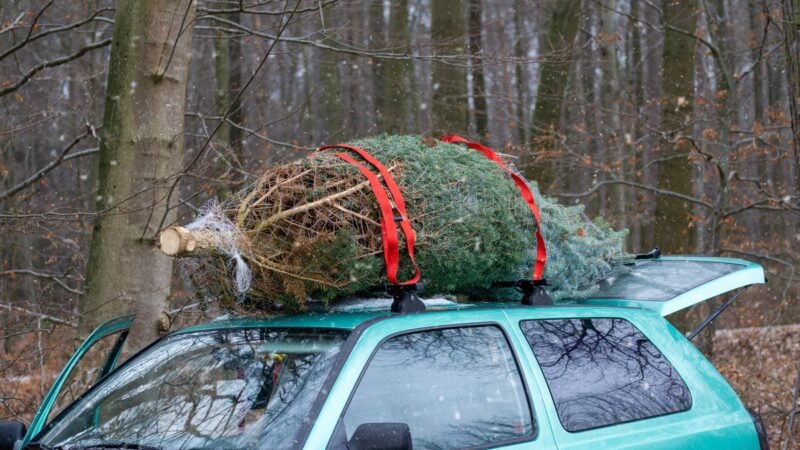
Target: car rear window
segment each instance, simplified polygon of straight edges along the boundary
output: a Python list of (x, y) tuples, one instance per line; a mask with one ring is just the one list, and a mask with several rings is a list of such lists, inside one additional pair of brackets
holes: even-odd
[(706, 261), (668, 260), (654, 260), (650, 261), (637, 262), (629, 271), (602, 280), (599, 284), (599, 289), (590, 296), (597, 299), (620, 299), (646, 301), (667, 301), (681, 294), (727, 274), (743, 268), (741, 264)]
[(497, 326), (474, 326), (470, 327), (428, 330), (395, 336), (384, 342), (374, 354), (355, 391), (343, 418), (347, 439), (351, 439), (355, 431), (362, 425), (372, 423), (402, 423), (408, 425), (414, 449), (479, 448), (493, 447), (502, 443), (533, 439), (535, 428), (524, 385), (513, 354), (503, 332)]
[(576, 432), (684, 411), (691, 407), (691, 397), (687, 387), (675, 369), (658, 349), (629, 321), (617, 318), (587, 318), (522, 321), (520, 325), (542, 370), (554, 401), (561, 424), (567, 431)]

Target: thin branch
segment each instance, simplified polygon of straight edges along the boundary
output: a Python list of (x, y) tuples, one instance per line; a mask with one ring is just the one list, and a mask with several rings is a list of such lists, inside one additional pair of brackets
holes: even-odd
[[(82, 134), (74, 139), (68, 146), (61, 150), (57, 158), (52, 161), (32, 175), (4, 192), (0, 193), (0, 201), (4, 200), (12, 196), (35, 183), (42, 178), (48, 173), (60, 165), (66, 158), (69, 151), (73, 148), (82, 140), (92, 133), (89, 129)], [(76, 154), (71, 157), (77, 157)]]
[(61, 276), (52, 273), (40, 272), (30, 269), (12, 269), (10, 270), (0, 271), (0, 276), (11, 276), (20, 274), (25, 275), (52, 280), (65, 290), (82, 296), (83, 291), (71, 287), (61, 279)]
[(263, 220), (256, 228), (254, 234), (258, 234), (260, 232), (266, 227), (282, 219), (289, 217), (293, 215), (313, 209), (320, 205), (334, 203), (337, 199), (345, 197), (362, 189), (369, 185), (369, 181), (364, 181), (348, 189), (341, 191), (318, 200), (301, 205), (296, 207), (281, 211)]
[(560, 193), (554, 194), (560, 197), (575, 198), (585, 197), (593, 194), (598, 191), (601, 187), (608, 185), (623, 185), (656, 193), (662, 195), (670, 196), (684, 200), (688, 202), (703, 206), (710, 209), (714, 208), (713, 204), (688, 195), (673, 191), (658, 188), (640, 183), (624, 180), (605, 180), (597, 183), (590, 190), (580, 193)]
[(786, 207), (774, 206), (768, 205), (772, 201), (777, 201), (772, 199), (764, 199), (744, 205), (731, 210), (725, 211), (722, 215), (723, 218), (739, 214), (748, 210), (753, 209), (775, 211), (792, 212), (796, 212), (800, 211), (800, 208), (794, 207), (793, 205), (781, 202), (780, 203), (787, 205)]
[[(162, 72), (160, 74), (156, 69), (155, 80), (160, 81), (165, 76), (174, 56), (178, 43), (185, 32), (190, 29), (192, 24), (186, 25), (186, 22), (194, 4), (194, 0), (190, 0), (187, 5), (179, 26), (177, 35), (173, 44), (165, 66)], [(161, 67), (161, 57), (163, 57), (163, 48), (162, 50), (162, 54), (160, 58), (157, 67)], [(173, 21), (175, 13), (177, 13), (177, 4), (176, 9), (173, 13)], [(171, 33), (172, 27), (171, 23), (168, 35)], [(167, 41), (163, 44), (166, 45)]]
[(197, 17), (197, 21), (206, 20), (226, 24), (234, 29), (229, 29), (214, 27), (197, 26), (196, 29), (229, 32), (238, 32), (275, 41), (305, 45), (334, 52), (390, 60), (434, 60), (441, 63), (449, 61), (460, 61), (470, 59), (477, 61), (490, 60), (494, 59), (518, 63), (526, 63), (531, 62), (531, 58), (515, 57), (509, 57), (497, 55), (479, 54), (470, 55), (464, 54), (436, 54), (422, 55), (407, 53), (392, 53), (381, 51), (366, 50), (352, 47), (334, 46), (310, 39), (298, 37), (284, 37), (280, 35), (273, 35), (252, 29), (233, 21), (211, 15)]
[(49, 7), (53, 5), (53, 0), (49, 0), (47, 4), (38, 12), (31, 24), (25, 39), (26, 40), (30, 38), (39, 21), (41, 17)]
[[(225, 122), (234, 127), (248, 133), (242, 140), (246, 139), (251, 136), (254, 136), (268, 143), (297, 150), (307, 150), (307, 147), (300, 146), (287, 142), (277, 140), (270, 138), (263, 134), (258, 133), (258, 129), (251, 129), (234, 122), (231, 118), (226, 118)], [(205, 119), (218, 121), (222, 119), (222, 116), (206, 116), (199, 113), (188, 112), (184, 115), (191, 117), (197, 118), (204, 122)], [(281, 118), (280, 120), (286, 120), (300, 110), (300, 107), (291, 113)], [(271, 124), (266, 124), (266, 125), (259, 127), (259, 129), (268, 127)], [(280, 121), (276, 120), (272, 123)]]
[[(213, 137), (217, 134), (233, 111), (235, 106), (253, 82), (264, 66), (276, 45), (278, 41), (276, 39), (271, 44), (266, 51), (258, 65), (247, 81), (237, 93), (226, 109), (217, 125), (205, 141), (197, 153), (192, 159), (175, 178), (166, 197), (166, 207), (156, 230), (161, 230), (166, 222), (170, 208), (170, 202), (178, 185), (182, 179), (201, 158), (209, 147), (212, 141)], [(288, 26), (294, 16), (294, 12), (298, 9), (302, 0), (298, 0), (291, 12), (287, 10), (288, 18), (280, 27), (277, 34), (277, 39), (281, 36)], [(145, 227), (145, 231), (149, 225), (149, 220)], [(288, 0), (284, 5), (288, 7)]]
[(25, 46), (39, 39), (55, 33), (67, 31), (81, 26), (92, 21), (99, 20), (98, 16), (103, 13), (109, 11), (113, 11), (113, 8), (102, 8), (94, 13), (94, 14), (80, 21), (60, 27), (50, 29), (36, 34), (20, 42), (0, 53), (0, 61)]
[(79, 158), (85, 156), (87, 156), (99, 153), (99, 147), (94, 147), (96, 148), (91, 148), (83, 150), (78, 152), (72, 153), (63, 158), (63, 161), (66, 161)]
[[(721, 50), (714, 43), (702, 36), (666, 23), (662, 26), (656, 25), (642, 19), (631, 14), (623, 12), (606, 5), (601, 1), (594, 0), (598, 5), (603, 8), (625, 17), (637, 23), (645, 25), (654, 30), (669, 31), (695, 39), (709, 49), (718, 61), (725, 84), (730, 86), (730, 76), (724, 62)], [(650, 3), (650, 5), (658, 10), (663, 21), (663, 10)], [(710, 11), (706, 13), (710, 16)]]
[(720, 253), (730, 253), (772, 262), (782, 265), (788, 268), (789, 272), (788, 278), (783, 278), (787, 280), (787, 281), (783, 288), (781, 295), (782, 298), (786, 298), (786, 295), (793, 282), (795, 282), (796, 266), (790, 262), (775, 256), (761, 254), (744, 250), (725, 248), (721, 248)]
[[(264, 5), (258, 3), (244, 6), (240, 3), (238, 8), (214, 9), (215, 8), (198, 7), (198, 11), (208, 14), (230, 14), (241, 13), (257, 15), (278, 16), (286, 14), (286, 11), (269, 10), (259, 10), (254, 8)], [(340, 0), (326, 0), (328, 1), (321, 2), (317, 5), (296, 10), (296, 14), (300, 14), (308, 12), (316, 12), (321, 9), (338, 2)]]
[(21, 12), (8, 26), (0, 30), (0, 35), (4, 34), (9, 31), (14, 29), (21, 20), (25, 15), (26, 14), (25, 12)]
[(90, 51), (104, 47), (110, 44), (112, 40), (110, 37), (106, 39), (89, 45), (70, 55), (41, 63), (31, 69), (20, 79), (14, 84), (1, 90), (0, 91), (0, 97), (15, 91), (18, 89), (31, 78), (39, 72), (47, 68), (55, 67), (70, 62), (79, 58)]
[(0, 309), (4, 309), (8, 311), (20, 313), (31, 316), (50, 321), (59, 324), (72, 327), (77, 329), (77, 323), (67, 320), (61, 319), (57, 317), (37, 312), (18, 306), (0, 303)]

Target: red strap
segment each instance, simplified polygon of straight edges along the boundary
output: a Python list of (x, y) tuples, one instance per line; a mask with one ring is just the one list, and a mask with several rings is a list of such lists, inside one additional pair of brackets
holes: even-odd
[[(369, 182), (378, 202), (381, 212), (381, 226), (385, 260), (387, 268), (387, 278), (391, 283), (399, 285), (409, 285), (418, 282), (421, 276), (421, 272), (415, 261), (414, 252), (415, 234), (408, 218), (402, 193), (388, 169), (375, 158), (363, 149), (354, 146), (342, 144), (319, 147), (319, 151), (334, 148), (343, 148), (354, 151), (378, 170), (389, 191), (391, 199), (382, 185), (381, 179), (366, 167), (345, 153), (335, 153), (336, 156), (356, 167)], [(401, 282), (397, 280), (397, 273), (399, 269), (399, 241), (397, 231), (394, 225), (395, 220), (394, 211), (395, 207), (400, 217), (400, 226), (406, 240), (406, 245), (409, 257), (415, 269), (415, 274), (411, 279)]]
[(544, 239), (541, 232), (541, 225), (540, 214), (533, 195), (525, 179), (517, 173), (512, 171), (503, 163), (498, 154), (491, 149), (482, 145), (468, 140), (460, 136), (454, 135), (440, 138), (440, 141), (448, 143), (462, 143), (471, 148), (479, 151), (485, 156), (496, 163), (507, 173), (511, 176), (515, 183), (533, 216), (537, 225), (535, 235), (537, 246), (537, 254), (532, 277), (534, 281), (538, 281), (542, 280), (547, 257), (547, 253)]

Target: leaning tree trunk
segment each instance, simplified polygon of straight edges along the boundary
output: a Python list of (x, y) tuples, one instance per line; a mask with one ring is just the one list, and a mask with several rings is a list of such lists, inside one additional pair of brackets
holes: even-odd
[(196, 6), (194, 0), (120, 0), (117, 5), (106, 96), (98, 178), (97, 210), (101, 213), (95, 223), (88, 266), (86, 292), (79, 303), (80, 317), (79, 333), (83, 336), (103, 320), (122, 314), (135, 313), (138, 321), (131, 338), (131, 346), (137, 349), (158, 336), (161, 319), (167, 309), (173, 261), (152, 247), (152, 239), (166, 214), (167, 225), (175, 219), (168, 210), (166, 200), (171, 176), (180, 170), (183, 147), (184, 104), (191, 53), (191, 30)]

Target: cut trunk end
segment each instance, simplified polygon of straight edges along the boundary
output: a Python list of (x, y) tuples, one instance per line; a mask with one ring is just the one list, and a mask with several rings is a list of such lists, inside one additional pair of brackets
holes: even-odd
[(193, 252), (198, 247), (198, 239), (192, 232), (184, 227), (178, 226), (173, 226), (162, 231), (159, 236), (159, 247), (162, 252), (169, 256), (182, 256)]

